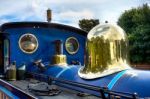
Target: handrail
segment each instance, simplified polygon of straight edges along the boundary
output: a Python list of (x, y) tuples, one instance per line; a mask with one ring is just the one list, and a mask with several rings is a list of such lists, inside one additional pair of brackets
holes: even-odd
[[(27, 74), (33, 76), (33, 77), (38, 77), (38, 80), (44, 81), (43, 80), (47, 80), (45, 82), (47, 82), (48, 84), (57, 84), (59, 86), (59, 84), (57, 84), (57, 83), (60, 83), (64, 85), (70, 85), (70, 86), (80, 87), (80, 88), (83, 88), (88, 90), (95, 91), (100, 93), (101, 98), (103, 98), (103, 99), (114, 99), (113, 97), (116, 97), (115, 99), (125, 98), (125, 99), (138, 99), (138, 95), (135, 93), (132, 94), (132, 93), (117, 92), (117, 91), (108, 90), (107, 88), (99, 87), (98, 86), (88, 85), (89, 84), (79, 83), (79, 82), (74, 82), (69, 80), (64, 80), (65, 79), (55, 78), (55, 77), (48, 76), (43, 74), (38, 74), (38, 73), (31, 73), (31, 72), (29, 72)], [(53, 82), (57, 82), (57, 83), (53, 83)], [(80, 91), (78, 90), (78, 91)], [(65, 86), (64, 86), (65, 87)], [(77, 90), (76, 90), (77, 91)]]

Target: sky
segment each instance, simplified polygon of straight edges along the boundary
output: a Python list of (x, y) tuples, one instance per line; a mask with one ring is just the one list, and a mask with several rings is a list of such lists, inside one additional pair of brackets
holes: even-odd
[(49, 7), (52, 11), (52, 22), (55, 23), (59, 23), (73, 26), (78, 27), (78, 21), (82, 19), (99, 19), (100, 21), (100, 23), (104, 23), (106, 20), (110, 23), (116, 23), (119, 17), (125, 10), (129, 10), (129, 9), (141, 6), (146, 3), (150, 6), (150, 0), (0, 0), (0, 24), (2, 24), (8, 22), (33, 21), (37, 21), (46, 22), (46, 11)]

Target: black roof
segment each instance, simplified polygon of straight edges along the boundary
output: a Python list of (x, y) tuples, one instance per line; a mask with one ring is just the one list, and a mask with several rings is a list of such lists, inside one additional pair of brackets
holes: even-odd
[(78, 33), (85, 36), (87, 35), (87, 32), (82, 30), (81, 29), (66, 25), (55, 23), (41, 22), (12, 22), (8, 23), (5, 23), (1, 25), (0, 29), (2, 32), (7, 29), (10, 28), (15, 28), (30, 27), (37, 27), (52, 28), (56, 28), (70, 31)]

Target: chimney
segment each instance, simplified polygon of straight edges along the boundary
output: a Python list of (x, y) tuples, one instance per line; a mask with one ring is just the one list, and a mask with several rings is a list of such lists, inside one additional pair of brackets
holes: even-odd
[(51, 22), (52, 17), (51, 19), (52, 16), (51, 11), (49, 8), (47, 11), (47, 21), (50, 22)]

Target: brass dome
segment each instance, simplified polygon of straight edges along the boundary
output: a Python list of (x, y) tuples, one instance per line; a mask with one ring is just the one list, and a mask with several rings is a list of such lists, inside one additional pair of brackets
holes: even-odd
[(117, 25), (105, 24), (101, 24), (103, 25), (98, 25), (91, 30), (88, 34), (87, 38), (86, 49), (85, 66), (80, 68), (78, 72), (78, 73), (81, 78), (88, 79), (92, 79), (105, 76), (127, 69), (131, 68), (130, 67), (128, 64), (128, 42), (127, 37), (124, 31)]

